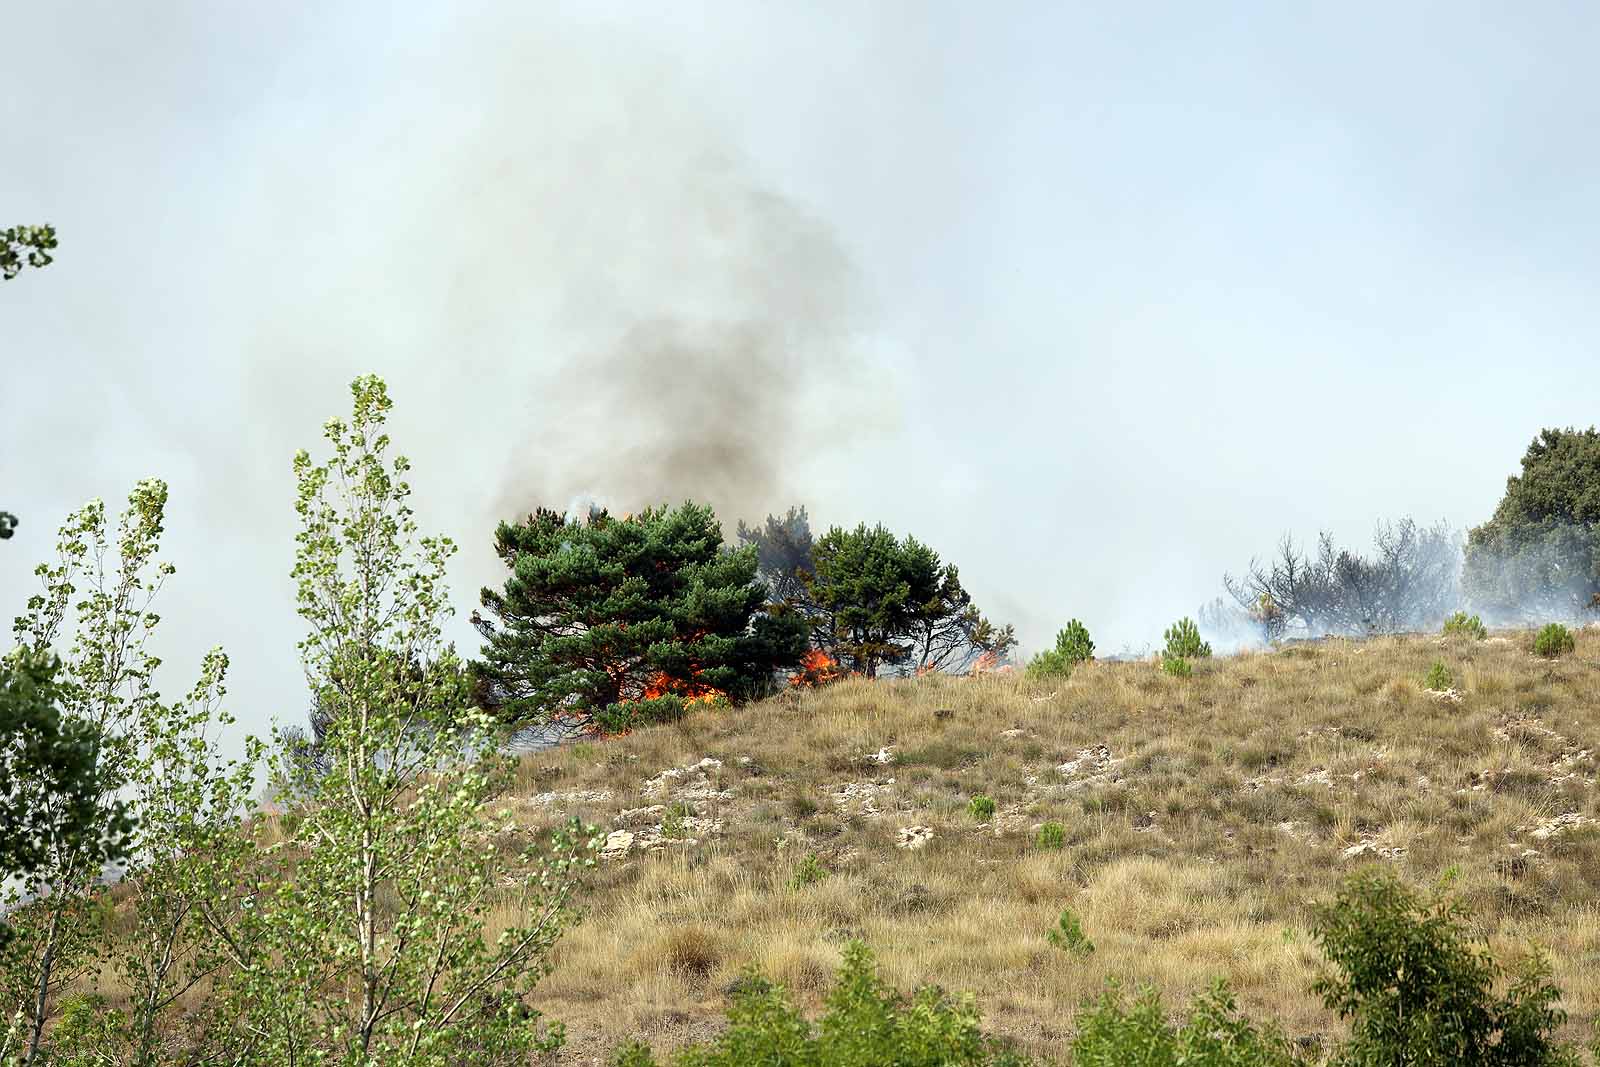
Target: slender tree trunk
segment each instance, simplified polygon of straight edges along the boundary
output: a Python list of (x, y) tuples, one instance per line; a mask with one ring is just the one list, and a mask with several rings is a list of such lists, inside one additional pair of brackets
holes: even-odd
[(39, 980), (35, 999), (32, 1026), (27, 1050), (22, 1059), (23, 1064), (33, 1063), (42, 1040), (50, 981), (52, 974), (62, 912), (66, 904), (65, 898), (59, 898), (51, 913), (50, 923), (46, 933), (44, 951), (41, 958)]

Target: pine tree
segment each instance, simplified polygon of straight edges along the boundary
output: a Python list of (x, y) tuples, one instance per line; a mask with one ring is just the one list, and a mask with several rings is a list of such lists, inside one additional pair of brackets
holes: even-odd
[(856, 672), (873, 678), (884, 668), (924, 671), (965, 669), (982, 655), (1003, 656), (1016, 644), (1012, 627), (996, 627), (983, 617), (960, 582), (956, 566), (942, 562), (935, 551), (913, 538), (900, 539), (882, 526), (860, 525), (852, 531), (832, 527), (814, 546), (814, 574), (807, 583), (815, 607), (812, 643)]
[(717, 519), (709, 507), (686, 503), (680, 507), (652, 509), (620, 519), (598, 510), (578, 520), (544, 508), (517, 524), (502, 523), (496, 534), (497, 553), (512, 572), (502, 592), (484, 588), (481, 602), (493, 619), (473, 614), (486, 643), (476, 668), (483, 690), (507, 722), (554, 722), (609, 731), (680, 715), (686, 702), (725, 700), (736, 703), (766, 694), (777, 671), (795, 666), (805, 649), (804, 625), (795, 615), (767, 607), (767, 591), (757, 580), (756, 548), (725, 548)]

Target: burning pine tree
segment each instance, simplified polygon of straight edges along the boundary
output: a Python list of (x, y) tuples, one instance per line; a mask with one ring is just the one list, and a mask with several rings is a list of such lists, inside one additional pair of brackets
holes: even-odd
[(996, 668), (1016, 643), (1013, 628), (996, 626), (983, 616), (960, 581), (958, 569), (913, 537), (899, 538), (883, 527), (833, 528), (813, 543), (805, 508), (791, 508), (783, 518), (769, 516), (762, 527), (739, 526), (740, 541), (758, 551), (762, 577), (776, 602), (807, 620), (814, 655), (792, 684), (816, 685), (848, 673), (874, 677), (882, 673), (910, 674), (979, 672)]
[(482, 590), (482, 604), (489, 617), (474, 612), (473, 622), (485, 639), (481, 660), (474, 664), (480, 697), (509, 723), (553, 722), (610, 732), (677, 717), (686, 704), (724, 700), (737, 704), (766, 694), (778, 672), (796, 668), (806, 647), (804, 621), (794, 613), (768, 609), (766, 591), (758, 581), (756, 550), (724, 547), (720, 527), (711, 508), (688, 503), (618, 518), (598, 510), (578, 518), (542, 508), (518, 524), (502, 523), (496, 534), (496, 550), (511, 572), (503, 590)]

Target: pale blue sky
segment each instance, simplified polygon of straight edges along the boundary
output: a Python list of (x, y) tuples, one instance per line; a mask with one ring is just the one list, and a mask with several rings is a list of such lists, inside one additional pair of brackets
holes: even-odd
[(1481, 522), (1537, 428), (1596, 420), (1600, 261), (1600, 71), (1591, 60), (1600, 18), (1588, 5), (1206, 5), (274, 3), (0, 4), (9, 89), (0, 100), (0, 224), (51, 220), (62, 232), (58, 263), (0, 287), (0, 503), (24, 519), (0, 553), (0, 600), (14, 613), (66, 510), (154, 473), (173, 483), (166, 643), (183, 690), (204, 646), (220, 641), (234, 656), (233, 706), (250, 728), (302, 713), (293, 607), (290, 455), (347, 405), (345, 382), (369, 369), (390, 379), (397, 440), (414, 458), (421, 516), (465, 545), (454, 576), (462, 616), (497, 572), (487, 546), (494, 517), (594, 492), (621, 506), (693, 494), (717, 503), (727, 522), (803, 501), (821, 523), (877, 521), (920, 536), (956, 562), (982, 604), (1038, 647), (1070, 616), (1084, 618), (1103, 650), (1147, 643), (1285, 530), (1365, 541), (1378, 518)]

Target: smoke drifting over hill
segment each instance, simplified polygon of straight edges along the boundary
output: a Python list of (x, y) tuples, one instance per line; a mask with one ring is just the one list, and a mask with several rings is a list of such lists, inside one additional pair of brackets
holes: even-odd
[(23, 520), (0, 554), (0, 599), (16, 610), (61, 518), (91, 495), (118, 501), (141, 476), (171, 480), (167, 657), (181, 675), (214, 642), (234, 652), (236, 708), (248, 728), (305, 714), (293, 600), (290, 456), (347, 405), (350, 379), (375, 371), (392, 387), (395, 442), (413, 458), (419, 524), (462, 544), (451, 578), (460, 610), (504, 572), (491, 551), (492, 525), (532, 508), (594, 497), (620, 511), (691, 496), (713, 504), (727, 525), (804, 502), (818, 527), (880, 521), (955, 560), (974, 599), (1036, 650), (1070, 617), (1083, 618), (1106, 652), (1158, 642), (1164, 626), (1220, 593), (1219, 578), (1286, 532), (1364, 545), (1377, 517), (1419, 513), (1465, 529), (1487, 517), (1531, 431), (1593, 418), (1600, 379), (1586, 373), (1599, 331), (1587, 195), (1600, 161), (1581, 137), (1594, 66), (1571, 17), (1395, 18), (1380, 39), (1339, 11), (1226, 20), (1183, 4), (1132, 14), (1047, 5), (1007, 13), (980, 6), (421, 3), (123, 3), (11, 5), (13, 105), (0, 125), (0, 223), (53, 222), (62, 238), (55, 264), (0, 287), (4, 372), (0, 504)]
[[(128, 123), (184, 115), (183, 94), (212, 101), (239, 136), (222, 155), (188, 165), (217, 171), (173, 213), (168, 198), (184, 171), (163, 146), (192, 135), (180, 119), (127, 151), (126, 197), (109, 217), (62, 206), (97, 203), (95, 167), (82, 165), (50, 196), (12, 198), (22, 216), (57, 222), (70, 255), (0, 294), (37, 302), (12, 330), (19, 347), (60, 356), (9, 375), (18, 395), (61, 396), (60, 381), (81, 381), (74, 403), (54, 399), (48, 430), (27, 411), (13, 427), (51, 443), (0, 503), (23, 516), (0, 573), (13, 608), (63, 515), (93, 494), (117, 503), (136, 478), (158, 473), (173, 481), (170, 554), (180, 565), (165, 637), (178, 664), (215, 641), (237, 650), (234, 691), (249, 695), (251, 728), (305, 712), (293, 648), (291, 454), (318, 445), (322, 420), (348, 411), (348, 382), (362, 372), (384, 375), (396, 400), (393, 437), (411, 458), (421, 528), (450, 533), (463, 548), (452, 577), (463, 615), (478, 586), (501, 578), (491, 539), (496, 521), (589, 496), (622, 511), (691, 497), (715, 505), (727, 525), (817, 493), (808, 473), (854, 442), (883, 400), (857, 401), (867, 303), (849, 256), (832, 229), (770, 183), (661, 52), (600, 25), (510, 9), (428, 25), (435, 15), (384, 13), (400, 21), (375, 57), (353, 68), (339, 50), (345, 29), (311, 17), (232, 27), (238, 37), (214, 43), (245, 55), (222, 90), (189, 50), (208, 24), (196, 8), (192, 35), (146, 40), (126, 24), (104, 30), (170, 68), (170, 81), (136, 99), (78, 100), (100, 81), (80, 71), (54, 120), (69, 127), (85, 112)], [(171, 221), (148, 235), (155, 272), (128, 277), (119, 247), (148, 216)], [(108, 293), (122, 294), (123, 316), (99, 309)], [(239, 617), (201, 592), (226, 589)], [(120, 412), (143, 424), (107, 437)], [(64, 344), (59, 323), (71, 319), (80, 338)]]

